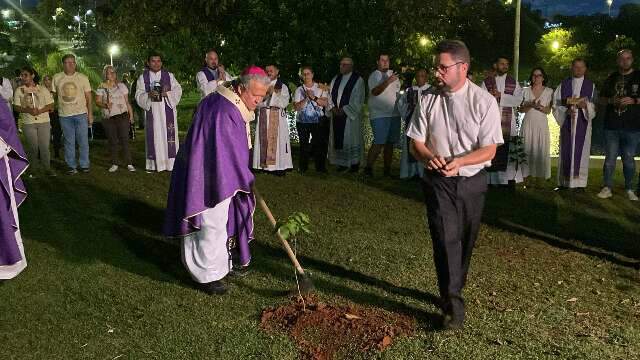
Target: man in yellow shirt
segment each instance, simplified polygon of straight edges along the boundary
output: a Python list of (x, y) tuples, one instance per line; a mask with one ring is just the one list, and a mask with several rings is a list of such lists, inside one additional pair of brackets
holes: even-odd
[[(74, 55), (68, 54), (62, 57), (63, 71), (53, 76), (53, 90), (56, 94), (58, 101), (58, 110), (60, 122), (64, 136), (64, 151), (65, 161), (69, 167), (68, 174), (72, 175), (77, 173), (78, 162), (81, 172), (89, 172), (89, 157), (88, 128), (93, 122), (91, 87), (86, 76), (76, 72), (76, 60)], [(76, 160), (75, 147), (77, 141), (79, 149), (79, 161)]]

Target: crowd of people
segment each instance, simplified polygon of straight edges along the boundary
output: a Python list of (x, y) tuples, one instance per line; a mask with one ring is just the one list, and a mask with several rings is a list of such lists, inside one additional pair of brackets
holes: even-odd
[[(463, 326), (464, 312), (462, 292), (481, 218), (487, 186), (509, 186), (526, 180), (528, 186), (539, 186), (551, 177), (550, 136), (547, 116), (552, 113), (559, 126), (558, 190), (587, 187), (592, 125), (597, 109), (604, 112), (606, 151), (601, 199), (611, 197), (617, 155), (622, 154), (627, 199), (638, 201), (633, 185), (636, 170), (634, 158), (640, 138), (640, 76), (633, 68), (633, 52), (622, 49), (617, 56), (618, 69), (605, 82), (599, 96), (593, 81), (586, 76), (587, 64), (584, 59), (573, 59), (570, 74), (555, 90), (548, 87), (545, 69), (534, 67), (524, 89), (509, 73), (509, 59), (500, 56), (479, 86), (470, 79), (470, 54), (464, 43), (448, 39), (438, 45), (434, 69), (417, 69), (412, 83), (403, 85), (401, 75), (390, 68), (390, 54), (379, 54), (376, 69), (365, 79), (355, 71), (352, 58), (341, 58), (338, 73), (328, 85), (315, 82), (313, 68), (305, 65), (300, 71), (301, 85), (291, 92), (280, 76), (277, 64), (269, 63), (264, 69), (251, 65), (235, 78), (224, 69), (215, 50), (206, 51), (204, 66), (195, 76), (201, 99), (186, 137), (181, 144), (178, 135), (177, 108), (182, 96), (182, 87), (173, 74), (165, 69), (159, 53), (150, 53), (145, 70), (131, 87), (119, 80), (114, 66), (104, 66), (103, 83), (93, 92), (87, 77), (76, 70), (76, 58), (70, 54), (62, 58), (63, 72), (44, 78), (41, 86), (37, 72), (28, 66), (21, 69), (19, 86), (13, 91), (9, 81), (3, 78), (1, 95), (8, 106), (0, 106), (0, 173), (7, 205), (0, 209), (1, 234), (0, 279), (12, 278), (27, 265), (20, 238), (17, 211), (26, 191), (20, 177), (29, 163), (52, 177), (49, 149), (52, 138), (56, 155), (64, 138), (64, 159), (70, 176), (90, 169), (88, 132), (93, 122), (93, 103), (100, 109), (111, 156), (110, 173), (122, 166), (136, 172), (128, 144), (131, 126), (135, 118), (133, 102), (144, 112), (146, 172), (172, 171), (165, 223), (165, 235), (182, 237), (183, 264), (207, 293), (221, 294), (227, 291), (222, 279), (229, 274), (245, 272), (250, 260), (248, 241), (252, 238), (255, 204), (252, 169), (284, 176), (293, 165), (287, 110), (293, 102), (299, 141), (298, 172), (307, 173), (312, 157), (316, 172), (327, 173), (327, 161), (339, 172), (353, 172), (372, 178), (378, 157), (383, 153), (383, 176), (391, 177), (394, 148), (401, 146), (400, 178), (422, 178), (446, 328)], [(363, 125), (366, 101), (373, 138), (365, 157)], [(17, 112), (27, 148), (24, 153), (10, 111)], [(524, 114), (520, 125), (518, 114)]]

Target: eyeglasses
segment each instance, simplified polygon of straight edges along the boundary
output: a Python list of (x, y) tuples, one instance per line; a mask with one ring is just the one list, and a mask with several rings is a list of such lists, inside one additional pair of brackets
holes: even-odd
[(460, 61), (453, 64), (447, 66), (443, 65), (439, 65), (431, 69), (435, 72), (447, 73), (449, 68), (461, 64), (465, 63)]

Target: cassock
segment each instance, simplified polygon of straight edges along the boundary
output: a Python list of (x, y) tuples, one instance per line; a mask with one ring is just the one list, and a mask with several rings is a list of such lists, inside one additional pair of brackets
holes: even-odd
[(202, 100), (196, 110), (192, 124), (178, 155), (172, 175), (165, 217), (164, 234), (171, 237), (182, 237), (182, 260), (194, 280), (200, 283), (206, 283), (222, 279), (228, 274), (232, 266), (231, 253), (237, 254), (240, 265), (245, 266), (250, 262), (249, 242), (253, 237), (253, 214), (255, 210), (255, 199), (250, 189), (255, 178), (249, 168), (250, 144), (248, 133), (248, 124), (254, 117), (254, 113), (248, 110), (237, 94), (227, 87), (220, 86), (216, 92)]
[(509, 139), (518, 135), (516, 110), (514, 108), (520, 106), (523, 100), (523, 94), (522, 89), (518, 83), (508, 73), (500, 76), (491, 76), (486, 78), (481, 85), (482, 88), (490, 92), (494, 89), (501, 93), (500, 103), (502, 131), (505, 144), (498, 146), (495, 157), (492, 161), (492, 165), (488, 170), (488, 180), (489, 184), (508, 184), (509, 180), (514, 180), (518, 183), (523, 181), (520, 165), (516, 171), (516, 163), (510, 160), (509, 151)]
[(26, 197), (26, 189), (20, 177), (28, 166), (27, 158), (18, 136), (14, 118), (5, 101), (0, 100), (0, 200), (0, 247), (0, 281), (16, 277), (27, 265), (23, 244), (19, 228), (18, 209)]
[[(406, 89), (398, 95), (397, 105), (403, 120), (404, 130), (401, 134), (405, 134), (408, 128), (417, 105), (419, 104), (423, 91), (427, 90), (430, 86), (428, 83), (420, 87), (416, 85)], [(415, 176), (423, 177), (424, 172), (424, 165), (416, 160), (410, 153), (409, 149), (410, 143), (410, 138), (407, 136), (402, 136), (400, 142), (401, 147), (400, 178), (411, 178)]]
[[(587, 186), (590, 153), (591, 145), (592, 121), (595, 117), (595, 101), (597, 93), (593, 82), (583, 77), (579, 78), (570, 77), (563, 80), (554, 93), (554, 116), (560, 128), (560, 153), (558, 163), (558, 185), (562, 187), (575, 188), (583, 188)], [(577, 108), (576, 113), (572, 116), (567, 103), (567, 98), (586, 98), (587, 107), (583, 109)]]
[(214, 92), (220, 84), (226, 81), (231, 81), (233, 78), (229, 73), (225, 71), (225, 78), (226, 79), (222, 80), (220, 74), (220, 68), (212, 69), (205, 65), (196, 75), (197, 86), (202, 98)]
[[(163, 69), (155, 73), (146, 69), (138, 79), (135, 97), (137, 104), (145, 111), (146, 151), (146, 171), (172, 171), (179, 144), (177, 122), (177, 106), (182, 96), (182, 89), (173, 74)], [(167, 92), (167, 96), (153, 99), (149, 96), (149, 92), (155, 88)]]
[[(327, 113), (330, 117), (329, 156), (330, 163), (338, 166), (349, 167), (360, 164), (363, 154), (363, 139), (361, 127), (361, 122), (362, 112), (365, 96), (365, 87), (363, 78), (357, 73), (352, 72), (347, 74), (339, 74), (333, 78), (330, 84), (330, 92), (329, 103), (327, 109)], [(345, 113), (341, 115), (334, 115), (330, 110), (335, 107), (341, 108)]]
[(288, 88), (279, 78), (270, 83), (275, 89), (270, 95), (264, 98), (263, 102), (259, 104), (256, 110), (257, 113), (256, 120), (252, 165), (254, 169), (260, 169), (270, 171), (280, 171), (293, 168), (291, 151), (289, 127), (287, 117), (286, 109), (289, 103), (290, 95)]

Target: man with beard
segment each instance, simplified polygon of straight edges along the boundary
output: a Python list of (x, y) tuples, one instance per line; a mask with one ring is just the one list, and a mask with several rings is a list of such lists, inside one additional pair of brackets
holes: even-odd
[(411, 139), (411, 154), (426, 167), (423, 183), (428, 222), (433, 246), (433, 252), (444, 319), (443, 326), (448, 329), (463, 327), (465, 309), (462, 294), (481, 220), (487, 186), (486, 167), (490, 166), (498, 145), (503, 143), (498, 105), (491, 95), (467, 79), (470, 60), (469, 52), (464, 42), (453, 40), (444, 40), (436, 46), (436, 76), (439, 87), (428, 89), (422, 97), (406, 133)]
[(232, 80), (231, 76), (225, 69), (223, 65), (219, 63), (219, 57), (217, 53), (214, 49), (209, 49), (205, 55), (205, 66), (196, 75), (196, 80), (198, 85), (198, 89), (201, 94), (201, 98), (203, 98), (216, 90), (219, 84), (223, 83), (223, 82)]
[(496, 100), (500, 107), (501, 113), (501, 121), (503, 136), (505, 144), (498, 146), (495, 158), (492, 162), (492, 166), (489, 170), (489, 183), (495, 185), (505, 185), (513, 180), (518, 183), (523, 181), (521, 171), (516, 168), (516, 164), (510, 158), (509, 153), (510, 151), (509, 142), (512, 137), (518, 136), (517, 130), (517, 114), (516, 109), (522, 102), (522, 89), (513, 77), (508, 73), (510, 64), (506, 57), (498, 57), (495, 62), (495, 76), (490, 76), (485, 79), (482, 84), (482, 88), (488, 91)]

